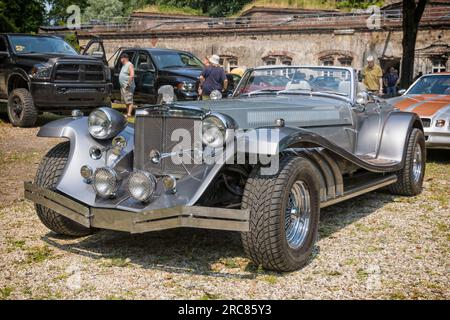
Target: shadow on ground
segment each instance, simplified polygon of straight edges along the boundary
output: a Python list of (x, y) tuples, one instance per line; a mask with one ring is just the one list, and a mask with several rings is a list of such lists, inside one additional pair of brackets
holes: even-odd
[[(129, 259), (131, 263), (136, 264), (147, 269), (156, 269), (168, 272), (191, 274), (206, 274), (219, 277), (230, 276), (240, 278), (253, 278), (262, 272), (246, 259), (241, 245), (239, 233), (234, 232), (194, 229), (177, 229), (150, 233), (131, 235), (127, 233), (108, 231), (99, 231), (88, 237), (82, 239), (78, 242), (62, 244), (59, 240), (68, 238), (61, 238), (50, 232), (41, 239), (50, 245), (69, 252), (85, 256), (94, 259)], [(365, 195), (321, 211), (321, 220), (319, 232), (320, 238), (326, 238), (343, 228), (371, 214), (378, 209), (391, 202), (394, 196), (385, 193), (378, 192)], [(235, 267), (243, 269), (248, 272), (233, 272), (227, 273), (226, 269)], [(227, 268), (217, 272), (213, 266), (219, 263), (224, 264)], [(319, 254), (321, 248), (317, 246), (315, 250), (315, 255)]]

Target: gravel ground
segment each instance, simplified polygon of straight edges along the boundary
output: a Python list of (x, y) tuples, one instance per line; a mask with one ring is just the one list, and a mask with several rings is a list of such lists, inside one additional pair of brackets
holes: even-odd
[[(449, 244), (450, 240), (449, 219), (450, 152), (432, 152), (429, 158), (424, 193), (414, 198), (394, 196), (381, 192), (371, 193), (341, 204), (322, 210), (320, 234), (313, 260), (300, 271), (283, 274), (272, 273), (257, 269), (243, 256), (238, 233), (184, 229), (137, 235), (116, 232), (102, 231), (88, 237), (77, 239), (60, 237), (51, 232), (40, 223), (30, 202), (23, 200), (22, 181), (32, 180), (40, 159), (59, 139), (39, 139), (34, 136), (38, 129), (17, 129), (4, 122), (4, 114), (0, 114), (0, 231), (0, 299), (413, 299), (450, 299), (449, 262)], [(47, 122), (49, 117), (40, 119), (40, 124)]]

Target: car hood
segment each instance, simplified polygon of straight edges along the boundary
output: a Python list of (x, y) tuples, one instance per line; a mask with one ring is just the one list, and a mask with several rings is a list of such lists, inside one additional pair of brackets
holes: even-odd
[(46, 62), (50, 61), (50, 62), (58, 60), (72, 60), (81, 61), (79, 60), (86, 61), (101, 61), (101, 60), (91, 57), (83, 55), (71, 55), (51, 53), (47, 53), (43, 54), (39, 53), (32, 53), (28, 54), (21, 54), (17, 55), (17, 59), (19, 63), (26, 63), (33, 64)]
[(323, 125), (344, 125), (351, 124), (351, 115), (348, 107), (348, 103), (342, 100), (324, 97), (310, 96), (280, 96), (272, 97), (236, 98), (212, 101), (188, 102), (180, 102), (175, 105), (180, 106), (198, 108), (209, 111), (224, 114), (232, 118), (236, 123), (238, 127), (243, 129), (274, 126), (277, 119), (284, 119), (287, 126), (299, 126), (303, 127)]
[(195, 80), (198, 80), (203, 69), (199, 68), (165, 68), (160, 70), (160, 75), (163, 76), (178, 76), (188, 78)]
[(405, 95), (386, 100), (396, 108), (402, 111), (412, 112), (416, 113), (421, 117), (432, 117), (438, 113), (442, 112), (442, 110), (450, 108), (450, 95), (424, 94), (420, 94), (418, 95)]

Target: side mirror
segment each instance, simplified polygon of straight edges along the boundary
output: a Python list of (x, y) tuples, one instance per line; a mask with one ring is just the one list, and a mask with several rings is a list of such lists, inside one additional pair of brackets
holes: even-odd
[(401, 95), (405, 94), (407, 90), (405, 89), (400, 89), (399, 91), (398, 89), (398, 94)]

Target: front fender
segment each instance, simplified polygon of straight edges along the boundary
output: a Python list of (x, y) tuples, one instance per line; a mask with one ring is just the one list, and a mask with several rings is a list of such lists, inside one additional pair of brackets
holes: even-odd
[(66, 167), (65, 167), (60, 180), (56, 186), (56, 189), (88, 205), (93, 206), (96, 200), (96, 196), (91, 185), (84, 182), (80, 175), (80, 168), (84, 165), (90, 166), (93, 170), (106, 165), (114, 166), (128, 156), (133, 151), (134, 145), (134, 130), (131, 126), (127, 126), (119, 135), (123, 136), (127, 141), (127, 146), (123, 151), (121, 156), (117, 158), (110, 156), (103, 155), (101, 159), (95, 160), (90, 157), (89, 149), (94, 146), (102, 149), (111, 145), (111, 140), (96, 140), (89, 134), (87, 117), (79, 118), (67, 118), (54, 121), (47, 124), (40, 129), (38, 133), (38, 137), (46, 137), (65, 138), (70, 141), (70, 151)]
[(404, 157), (406, 156), (407, 142), (411, 131), (413, 127), (420, 129), (423, 133), (423, 125), (418, 115), (410, 112), (392, 112), (386, 122), (382, 131), (379, 150), (377, 157), (385, 159), (392, 160), (404, 163)]

